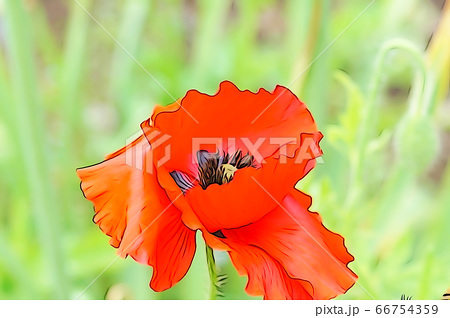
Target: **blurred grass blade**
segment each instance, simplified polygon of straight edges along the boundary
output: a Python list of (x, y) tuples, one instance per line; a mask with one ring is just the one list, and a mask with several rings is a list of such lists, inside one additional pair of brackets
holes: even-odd
[[(110, 78), (109, 91), (114, 100), (119, 104), (119, 108), (122, 114), (121, 118), (128, 118), (127, 114), (130, 110), (128, 106), (135, 84), (132, 76), (132, 72), (136, 64), (123, 50), (120, 46), (116, 45), (112, 61), (112, 68)], [(119, 29), (117, 40), (131, 55), (136, 56), (140, 42), (142, 41), (142, 35), (152, 1), (146, 0), (131, 0), (126, 2)], [(150, 77), (148, 80), (151, 81)]]
[[(67, 145), (75, 142), (80, 131), (81, 114), (80, 103), (80, 89), (83, 72), (85, 68), (87, 49), (87, 29), (90, 18), (86, 14), (76, 3), (72, 1), (69, 20), (64, 41), (64, 48), (63, 59), (59, 75), (60, 90), (58, 99), (62, 109), (63, 119), (64, 122), (62, 136), (62, 144)], [(63, 149), (67, 159), (76, 155), (74, 152), (68, 152), (68, 149)], [(91, 0), (81, 1), (85, 8), (89, 9)]]
[[(286, 5), (287, 29), (291, 31), (286, 33), (285, 43), (286, 67), (288, 71), (287, 78), (294, 78), (304, 71), (314, 58), (314, 53), (319, 40), (321, 23), (322, 7), (322, 2), (309, 0), (303, 1), (289, 0)], [(295, 92), (301, 92), (309, 72), (309, 69), (306, 74), (302, 75), (290, 88)]]
[[(199, 13), (198, 22), (193, 43), (193, 53), (191, 85), (205, 91), (208, 87), (208, 83), (207, 79), (204, 75), (213, 71), (217, 66), (217, 59), (220, 55), (220, 51), (221, 45), (220, 41), (226, 16), (223, 12), (227, 12), (231, 3), (230, 1), (214, 0), (198, 0)], [(211, 87), (216, 87), (218, 83), (209, 83)]]
[(441, 104), (448, 95), (450, 80), (450, 1), (447, 0), (443, 9), (441, 20), (432, 38), (427, 52), (426, 61), (433, 78), (435, 79), (435, 86), (431, 89), (433, 90), (430, 103), (433, 108)]
[[(305, 59), (298, 65), (302, 65), (299, 72), (306, 72), (299, 77), (301, 85), (297, 87), (299, 95), (310, 108), (314, 110), (314, 118), (320, 128), (326, 122), (327, 118), (326, 106), (329, 99), (327, 94), (332, 77), (329, 65), (330, 57), (332, 53), (332, 47), (326, 48), (331, 44), (330, 33), (330, 27), (331, 5), (330, 1), (314, 1), (313, 16), (308, 30), (309, 36), (306, 47), (305, 46), (303, 55), (299, 58)], [(293, 78), (297, 78), (301, 73), (293, 74)], [(317, 94), (317, 87), (320, 87), (321, 93)], [(319, 59), (310, 65), (317, 57)]]
[(15, 127), (14, 133), (18, 135), (21, 158), (20, 166), (16, 166), (17, 172), (22, 170), (26, 177), (27, 186), (26, 190), (30, 201), (31, 212), (33, 210), (36, 228), (43, 251), (43, 258), (49, 279), (52, 283), (52, 298), (67, 298), (66, 279), (63, 269), (63, 262), (64, 258), (61, 253), (60, 241), (58, 237), (59, 226), (57, 222), (58, 218), (56, 214), (55, 197), (52, 191), (51, 176), (48, 162), (50, 157), (45, 134), (45, 121), (42, 113), (43, 109), (37, 94), (36, 68), (33, 59), (34, 48), (32, 44), (31, 33), (31, 26), (22, 5), (23, 1), (10, 1), (5, 2), (8, 59), (10, 63), (10, 72), (13, 92), (14, 114), (13, 123)]
[(9, 247), (10, 245), (6, 237), (0, 231), (0, 244), (2, 252), (0, 255), (0, 265), (3, 265), (6, 270), (7, 275), (15, 279), (20, 289), (20, 298), (31, 299), (36, 298), (38, 294), (37, 293), (36, 282), (30, 274), (28, 268), (24, 266), (23, 258), (17, 256), (15, 251)]

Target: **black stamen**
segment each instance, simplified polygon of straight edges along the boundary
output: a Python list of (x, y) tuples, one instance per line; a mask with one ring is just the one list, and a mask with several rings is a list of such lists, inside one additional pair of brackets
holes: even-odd
[(233, 155), (226, 153), (220, 156), (219, 152), (215, 153), (210, 153), (204, 150), (197, 151), (197, 156), (199, 168), (199, 183), (204, 190), (210, 185), (215, 183), (221, 185), (230, 182), (233, 177), (228, 174), (227, 169), (223, 169), (223, 165), (229, 164), (237, 169), (240, 169), (248, 167), (256, 167), (253, 156), (249, 154), (243, 155), (241, 150), (236, 151)]
[(180, 188), (183, 193), (184, 194), (185, 194), (187, 190), (191, 189), (194, 185), (190, 177), (186, 174), (180, 171), (171, 171), (170, 174), (179, 188)]

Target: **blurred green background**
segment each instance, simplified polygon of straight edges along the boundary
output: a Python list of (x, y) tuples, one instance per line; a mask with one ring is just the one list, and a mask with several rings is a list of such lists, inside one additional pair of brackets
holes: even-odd
[[(345, 237), (347, 246), (356, 259), (350, 266), (359, 276), (359, 283), (338, 299), (399, 299), (402, 293), (417, 299), (438, 299), (450, 285), (450, 163), (450, 105), (448, 92), (450, 67), (450, 5), (443, 11), (444, 1), (418, 0), (377, 0), (368, 8), (372, 1), (330, 0), (95, 0), (0, 0), (0, 299), (122, 299), (204, 299), (208, 297), (209, 279), (201, 238), (193, 265), (188, 274), (177, 286), (163, 293), (155, 293), (148, 286), (152, 269), (129, 260), (117, 259), (114, 250), (94, 223), (91, 203), (83, 198), (75, 172), (76, 168), (101, 161), (105, 155), (123, 146), (127, 138), (139, 131), (139, 124), (150, 115), (155, 104), (169, 104), (192, 88), (214, 94), (221, 80), (230, 79), (242, 89), (274, 88), (276, 84), (288, 86), (307, 104), (325, 137), (321, 144), (324, 151), (323, 161), (297, 186), (314, 197), (313, 209), (322, 213), (325, 225)], [(229, 276), (223, 289), (224, 299), (249, 299), (244, 290), (246, 278), (238, 276), (225, 253), (217, 253), (216, 258), (221, 271)]]

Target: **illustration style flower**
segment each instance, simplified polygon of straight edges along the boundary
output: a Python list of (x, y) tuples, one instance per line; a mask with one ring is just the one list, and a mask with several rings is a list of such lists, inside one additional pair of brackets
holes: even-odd
[(246, 291), (251, 295), (260, 295), (267, 299), (329, 299), (346, 292), (356, 282), (356, 276), (347, 266), (353, 259), (345, 247), (343, 238), (323, 227), (319, 214), (309, 211), (311, 197), (295, 189), (295, 185), (315, 166), (315, 158), (322, 155), (318, 144), (322, 136), (306, 106), (287, 88), (278, 85), (272, 93), (261, 88), (258, 92), (241, 91), (231, 82), (226, 81), (221, 83), (218, 93), (211, 96), (190, 89), (185, 97), (166, 107), (156, 106), (152, 117), (141, 124), (142, 135), (124, 148), (110, 155), (102, 163), (77, 170), (85, 197), (94, 203), (95, 211), (94, 221), (104, 233), (110, 236), (110, 243), (122, 257), (130, 256), (137, 261), (154, 267), (150, 287), (157, 291), (168, 289), (184, 277), (190, 266), (196, 249), (195, 236), (197, 230), (201, 231), (207, 245), (214, 249), (228, 251), (232, 262), (240, 274), (249, 276)]

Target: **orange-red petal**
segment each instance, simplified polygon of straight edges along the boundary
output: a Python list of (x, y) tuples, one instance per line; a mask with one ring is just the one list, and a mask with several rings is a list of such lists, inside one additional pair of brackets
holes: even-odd
[(149, 154), (150, 148), (143, 135), (126, 147), (107, 157), (107, 160), (97, 165), (76, 170), (81, 180), (81, 187), (86, 197), (94, 203), (95, 213), (94, 220), (103, 232), (111, 237), (110, 244), (118, 249), (118, 254), (123, 257), (130, 256), (141, 263), (151, 265), (154, 269), (151, 287), (158, 291), (169, 288), (179, 281), (186, 273), (189, 268), (195, 252), (195, 232), (187, 228), (181, 221), (181, 212), (175, 207), (157, 181), (155, 168)]
[(261, 248), (249, 245), (245, 248), (240, 248), (230, 251), (230, 258), (237, 269), (239, 274), (244, 275), (248, 275), (248, 282), (246, 288), (248, 294), (254, 296), (264, 296), (264, 299), (277, 300), (284, 300), (301, 299), (305, 300), (312, 299), (313, 289), (310, 283), (303, 280), (291, 278), (286, 272), (282, 265)]
[(151, 144), (156, 135), (150, 135), (153, 128), (170, 137), (164, 145), (172, 145), (171, 158), (164, 163), (168, 171), (179, 170), (193, 175), (197, 173), (196, 160), (196, 152), (201, 149), (213, 152), (217, 150), (232, 152), (238, 149), (253, 154), (258, 162), (276, 153), (281, 147), (285, 147), (284, 151), (287, 156), (292, 156), (300, 146), (302, 133), (313, 134), (318, 133), (316, 125), (310, 113), (306, 107), (291, 91), (284, 87), (278, 85), (272, 93), (262, 89), (255, 93), (248, 91), (241, 91), (231, 82), (225, 81), (220, 84), (219, 92), (212, 96), (193, 90), (188, 91), (184, 98), (165, 108), (159, 106), (153, 115), (151, 121), (144, 122), (142, 126)]
[[(355, 282), (357, 277), (347, 266), (353, 259), (345, 247), (343, 237), (330, 231), (323, 226), (319, 215), (308, 210), (311, 203), (310, 197), (298, 191), (294, 190), (282, 201), (281, 205), (268, 214), (258, 222), (238, 229), (228, 230), (221, 230), (225, 238), (220, 240), (229, 247), (231, 259), (238, 271), (249, 276), (249, 280), (247, 289), (250, 294), (257, 295), (263, 295), (267, 298), (304, 299), (330, 299), (346, 292)], [(209, 240), (210, 244), (214, 244), (214, 240)]]
[(252, 296), (262, 296), (266, 299), (273, 300), (287, 300), (300, 299), (305, 300), (312, 299), (313, 291), (312, 285), (308, 282), (300, 279), (296, 279), (289, 276), (281, 264), (260, 247), (251, 245), (238, 240), (220, 239), (212, 235), (208, 231), (203, 231), (203, 237), (208, 245), (218, 250), (227, 250), (234, 265), (238, 272), (241, 276), (248, 275), (248, 282), (246, 288), (246, 292)]
[[(230, 183), (221, 185), (211, 183), (205, 191), (199, 186), (193, 188), (186, 193), (186, 198), (200, 221), (207, 230), (212, 233), (220, 229), (238, 228), (255, 222), (274, 209), (277, 205), (291, 190), (299, 180), (305, 176), (315, 165), (314, 158), (322, 153), (300, 153), (301, 148), (296, 151), (293, 158), (281, 156), (277, 159), (273, 157), (267, 158), (259, 169), (251, 167), (241, 169), (235, 172), (234, 178)], [(306, 136), (313, 140), (316, 150), (322, 134), (318, 133), (312, 136)]]
[[(182, 219), (184, 224), (193, 230), (199, 229), (201, 224), (183, 194), (180, 188), (179, 188), (170, 174), (170, 172), (175, 171), (172, 169), (168, 170), (168, 166), (166, 164), (165, 158), (170, 158), (173, 147), (180, 147), (183, 145), (171, 145), (170, 140), (157, 129), (149, 125), (149, 121), (147, 120), (140, 125), (149, 144), (152, 148), (152, 156), (158, 182), (165, 191), (168, 197), (173, 203), (182, 213)], [(191, 173), (192, 180), (195, 178), (197, 171)], [(159, 107), (155, 112), (153, 116), (158, 113), (158, 109), (163, 107), (159, 106)]]

